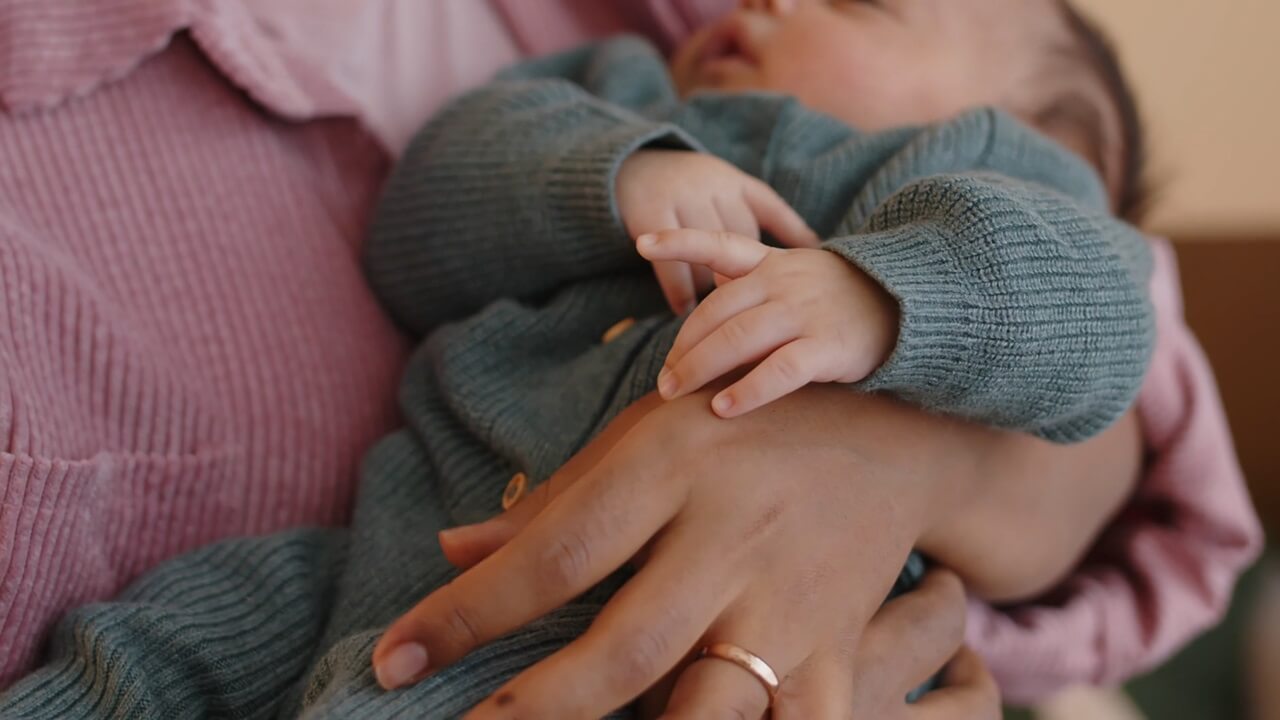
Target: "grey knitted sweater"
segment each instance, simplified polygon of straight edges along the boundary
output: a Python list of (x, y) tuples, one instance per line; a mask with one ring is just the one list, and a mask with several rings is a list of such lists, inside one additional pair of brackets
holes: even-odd
[[(520, 67), (504, 80), (459, 99), (421, 132), (390, 181), (367, 248), (370, 281), (400, 322), (420, 341), (399, 391), (406, 426), (377, 443), (363, 462), (356, 510), (349, 529), (308, 529), (220, 543), (167, 562), (127, 589), (116, 601), (76, 609), (54, 631), (46, 665), (0, 697), (0, 718), (456, 717), (514, 674), (580, 634), (621, 579), (616, 579), (407, 690), (384, 694), (374, 684), (368, 659), (379, 629), (454, 574), (434, 541), (439, 529), (493, 515), (506, 480), (518, 469), (543, 480), (632, 401), (649, 392), (678, 326), (619, 223), (611, 194), (612, 175), (627, 153), (654, 144), (713, 151), (768, 181), (830, 242), (826, 245), (883, 282), (903, 306), (899, 347), (864, 388), (891, 391), (927, 406), (1066, 441), (1087, 436), (1117, 417), (1135, 394), (1151, 344), (1151, 314), (1144, 297), (1145, 257), (1141, 238), (1107, 215), (1102, 192), (1086, 167), (1004, 115), (979, 110), (942, 126), (865, 135), (776, 96), (706, 96), (677, 103), (658, 55), (636, 40), (621, 40)], [(625, 316), (639, 319), (621, 338), (602, 344), (602, 331)], [(908, 587), (920, 571), (913, 561), (897, 587)]]

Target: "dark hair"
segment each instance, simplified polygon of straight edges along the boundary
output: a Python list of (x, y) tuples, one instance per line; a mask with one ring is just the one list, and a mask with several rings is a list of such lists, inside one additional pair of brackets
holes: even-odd
[[(1066, 0), (1059, 0), (1059, 5), (1071, 39), (1067, 52), (1073, 61), (1085, 67), (1113, 110), (1114, 120), (1107, 118), (1110, 113), (1100, 112), (1093, 106), (1084, 112), (1065, 109), (1067, 119), (1083, 136), (1109, 187), (1117, 215), (1132, 222), (1139, 222), (1148, 208), (1150, 193), (1146, 178), (1147, 151), (1146, 136), (1137, 101), (1112, 43), (1099, 26), (1085, 17)], [(1108, 167), (1117, 161), (1119, 166), (1109, 172)], [(1112, 122), (1118, 126), (1112, 131), (1107, 130)], [(1118, 137), (1108, 138), (1113, 132), (1118, 132)]]

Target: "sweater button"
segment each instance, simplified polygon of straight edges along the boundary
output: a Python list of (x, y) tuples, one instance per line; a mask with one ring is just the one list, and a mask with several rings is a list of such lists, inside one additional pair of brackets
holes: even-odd
[(525, 493), (527, 485), (527, 477), (525, 473), (521, 472), (517, 472), (509, 481), (503, 493), (501, 502), (503, 510), (508, 510), (516, 504), (522, 498)]
[(619, 321), (607, 329), (602, 336), (602, 343), (607, 343), (611, 342), (621, 335), (634, 325), (636, 321), (632, 316)]

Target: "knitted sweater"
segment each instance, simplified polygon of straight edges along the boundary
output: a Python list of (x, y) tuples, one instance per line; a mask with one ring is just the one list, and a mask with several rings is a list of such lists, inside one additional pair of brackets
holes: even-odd
[(707, 93), (679, 103), (661, 57), (642, 41), (625, 38), (517, 66), (500, 81), (453, 102), (414, 142), (395, 172), (376, 222), (369, 272), (393, 315), (415, 335), (468, 315), (500, 297), (532, 299), (579, 280), (645, 271), (612, 204), (613, 174), (626, 155), (643, 146), (675, 146), (711, 152), (769, 183), (842, 256), (879, 281), (900, 302), (901, 319), (896, 350), (880, 369), (858, 385), (866, 391), (889, 391), (917, 404), (1060, 441), (1076, 441), (1097, 433), (1128, 409), (1140, 385), (1153, 341), (1152, 314), (1145, 290), (1150, 256), (1139, 233), (1108, 215), (1105, 192), (1091, 170), (1069, 152), (998, 111), (978, 110), (933, 127), (863, 134), (780, 95)]
[[(367, 659), (378, 629), (454, 575), (434, 541), (437, 530), (493, 514), (506, 479), (517, 469), (544, 479), (621, 410), (650, 389), (680, 322), (668, 314), (647, 269), (632, 257), (613, 210), (609, 176), (625, 153), (653, 141), (711, 144), (693, 120), (698, 102), (670, 108), (687, 119), (677, 125), (641, 120), (587, 98), (579, 117), (627, 120), (585, 154), (549, 154), (564, 161), (549, 175), (522, 176), (551, 196), (538, 208), (520, 205), (533, 195), (477, 196), (487, 174), (498, 193), (521, 171), (519, 150), (504, 157), (491, 140), (451, 154), (440, 138), (519, 115), (476, 115), (476, 99), (533, 89), (521, 102), (542, 118), (574, 118), (562, 104), (535, 107), (540, 98), (586, 97), (565, 82), (502, 83), (460, 101), (425, 130), (390, 183), (369, 246), (370, 278), (403, 324), (425, 337), (410, 363), (399, 394), (407, 426), (381, 441), (365, 458), (355, 517), (350, 530), (302, 530), (214, 545), (165, 564), (128, 589), (117, 601), (76, 610), (56, 630), (49, 664), (0, 697), (0, 717), (287, 717), (306, 710), (309, 717), (456, 716), (522, 668), (560, 647), (584, 630), (617, 579), (406, 691), (383, 694), (374, 684)], [(1032, 228), (1110, 228), (1100, 208), (1096, 216), (1058, 191), (978, 174), (965, 184), (954, 177), (906, 173), (903, 193), (887, 187), (885, 202), (867, 205), (865, 226), (891, 228), (895, 217), (915, 217), (924, 238), (944, 236), (929, 228), (957, 228), (947, 242), (966, 242), (965, 223), (932, 222), (973, 214), (980, 256), (1001, 245), (1000, 218), (1048, 217)], [(961, 157), (973, 136), (992, 140), (975, 158), (1002, 158), (1005, 136), (1028, 138), (1014, 158), (1043, 149), (1047, 159), (1061, 154), (998, 114), (978, 113), (947, 127), (885, 135), (902, 142), (879, 146), (885, 168), (904, 155), (939, 153), (946, 137), (960, 143), (949, 154)], [(561, 58), (601, 77), (643, 68), (649, 51), (628, 41)], [(748, 109), (776, 106), (774, 117), (797, 123), (771, 143), (811, 142), (822, 129), (852, 137), (846, 129), (776, 98), (743, 98)], [(1118, 266), (1089, 274), (1136, 283), (1138, 272), (1117, 261), (1125, 254), (1077, 252), (1083, 263)], [(819, 230), (816, 194), (839, 196), (834, 185), (787, 196)], [(620, 317), (641, 319), (612, 343), (600, 343), (600, 334)], [(929, 402), (952, 412), (981, 412), (982, 404), (963, 405), (940, 393)], [(923, 189), (933, 187), (982, 188), (966, 201)], [(877, 267), (845, 242), (831, 247), (868, 268)], [(1092, 241), (1123, 232), (1079, 232), (1082, 247), (1103, 247)], [(899, 289), (905, 328), (915, 322), (908, 293)], [(1132, 326), (1140, 336), (1145, 305), (1138, 292)], [(887, 257), (928, 259), (940, 253), (900, 255), (889, 251)], [(492, 234), (510, 231), (509, 220), (524, 229), (520, 236)], [(1052, 249), (1020, 254), (1034, 262)], [(1011, 408), (1023, 400), (1015, 392), (1004, 401)], [(995, 277), (1003, 277), (995, 264), (980, 264)], [(433, 181), (432, 167), (454, 180)], [(542, 252), (520, 252), (517, 239)], [(902, 165), (928, 169), (930, 159)], [(1008, 224), (1015, 238), (1025, 225)], [(470, 174), (456, 169), (476, 162)]]

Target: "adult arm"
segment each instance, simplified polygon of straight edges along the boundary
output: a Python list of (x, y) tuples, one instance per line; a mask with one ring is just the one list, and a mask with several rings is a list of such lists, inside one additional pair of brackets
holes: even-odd
[(1009, 702), (1032, 704), (1072, 684), (1117, 684), (1158, 665), (1206, 628), (1219, 621), (1229, 604), (1238, 576), (1260, 553), (1263, 535), (1232, 446), (1230, 432), (1208, 361), (1183, 319), (1174, 252), (1166, 241), (1153, 241), (1155, 268), (1151, 288), (1159, 329), (1153, 361), (1137, 403), (1145, 449), (1141, 481), (1084, 559), (1045, 601), (994, 608), (982, 602), (971, 602), (968, 639), (990, 664)]

